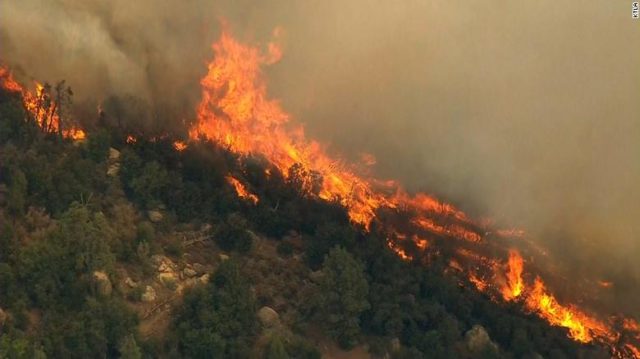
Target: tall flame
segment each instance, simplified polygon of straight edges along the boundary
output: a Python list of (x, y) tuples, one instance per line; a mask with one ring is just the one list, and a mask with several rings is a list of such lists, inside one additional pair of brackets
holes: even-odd
[(519, 253), (515, 250), (509, 250), (508, 268), (506, 274), (507, 280), (507, 284), (502, 288), (502, 292), (504, 299), (508, 301), (519, 297), (522, 293), (524, 286), (522, 278), (523, 266), (523, 260)]
[[(0, 87), (9, 92), (21, 93), (24, 108), (28, 111), (39, 127), (45, 132), (52, 133), (56, 133), (60, 131), (61, 121), (59, 114), (58, 104), (51, 98), (46, 98), (51, 95), (41, 83), (35, 82), (35, 93), (27, 90), (14, 80), (10, 72), (6, 67), (0, 66)], [(71, 128), (66, 129), (62, 129), (61, 133), (63, 137), (72, 139), (76, 141), (85, 139), (86, 135), (83, 130), (72, 126)]]
[[(241, 155), (258, 154), (267, 158), (287, 178), (295, 176), (301, 186), (307, 193), (329, 201), (336, 201), (345, 207), (352, 222), (361, 225), (368, 231), (372, 222), (377, 220), (377, 210), (384, 208), (404, 213), (418, 235), (389, 228), (390, 224), (380, 223), (395, 235), (387, 240), (388, 247), (405, 260), (414, 259), (401, 243), (411, 237), (418, 250), (426, 251), (429, 247), (426, 237), (435, 236), (460, 241), (468, 246), (491, 245), (485, 238), (490, 231), (485, 232), (486, 225), (472, 221), (463, 212), (424, 193), (409, 195), (396, 181), (383, 181), (358, 175), (355, 168), (329, 156), (321, 144), (306, 138), (303, 127), (290, 122), (291, 117), (281, 107), (278, 101), (269, 98), (260, 66), (271, 64), (279, 59), (282, 53), (276, 44), (270, 42), (265, 55), (258, 48), (241, 44), (224, 30), (219, 40), (213, 44), (214, 58), (208, 65), (208, 72), (202, 80), (202, 99), (197, 109), (197, 119), (190, 131), (191, 139), (203, 137), (214, 141)], [(528, 310), (536, 313), (553, 325), (567, 328), (571, 337), (581, 342), (589, 342), (595, 339), (611, 346), (612, 352), (621, 357), (632, 355), (637, 348), (631, 344), (618, 345), (620, 334), (610, 325), (591, 317), (575, 307), (560, 305), (538, 276), (532, 286), (527, 286), (523, 278), (525, 262), (517, 251), (511, 249), (504, 274), (506, 285), (500, 285), (495, 276), (488, 277), (477, 272), (501, 268), (497, 261), (468, 249), (461, 248), (457, 253), (471, 263), (466, 268), (454, 259), (450, 259), (451, 267), (468, 275), (470, 281), (479, 291), (501, 293), (504, 300), (518, 300)], [(236, 178), (228, 177), (240, 197), (254, 198)], [(519, 230), (495, 230), (498, 237), (522, 238), (525, 233)], [(367, 163), (374, 163), (375, 159), (367, 155)]]

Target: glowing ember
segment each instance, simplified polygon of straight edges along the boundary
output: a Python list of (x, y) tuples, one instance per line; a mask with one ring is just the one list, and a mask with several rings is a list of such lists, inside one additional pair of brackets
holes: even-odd
[(606, 288), (612, 288), (613, 286), (613, 282), (607, 281), (598, 281), (598, 283), (601, 287)]
[(65, 131), (64, 133), (66, 133), (65, 137), (67, 137), (75, 141), (81, 141), (85, 139), (86, 135), (84, 131), (80, 129), (77, 129), (73, 128), (73, 129)]
[(178, 141), (177, 141), (173, 143), (174, 147), (177, 151), (182, 151), (186, 149), (187, 147), (187, 146), (184, 142)]
[(484, 280), (473, 273), (470, 273), (469, 278), (470, 282), (480, 291), (483, 292), (488, 289), (489, 284)]
[(257, 204), (259, 200), (259, 198), (254, 194), (248, 191), (244, 185), (238, 180), (235, 178), (231, 176), (227, 176), (226, 178), (229, 184), (231, 184), (234, 188), (238, 196), (245, 199), (249, 200), (255, 204)]

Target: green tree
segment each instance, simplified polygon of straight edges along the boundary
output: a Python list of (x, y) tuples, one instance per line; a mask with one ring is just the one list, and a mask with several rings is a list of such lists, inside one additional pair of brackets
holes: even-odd
[(107, 159), (109, 154), (110, 142), (110, 138), (108, 132), (105, 130), (100, 130), (93, 133), (91, 133), (86, 142), (86, 149), (88, 157), (95, 162), (102, 162)]
[(8, 197), (8, 207), (12, 214), (16, 215), (20, 215), (24, 214), (27, 192), (27, 180), (25, 175), (19, 168), (15, 168), (11, 170), (11, 175), (9, 180)]
[(265, 359), (288, 359), (289, 357), (285, 348), (284, 342), (280, 336), (276, 335), (270, 341), (267, 347), (265, 354)]
[(368, 290), (368, 283), (365, 277), (363, 264), (357, 260), (342, 247), (333, 247), (324, 261), (322, 269), (323, 275), (319, 284), (318, 307), (318, 313), (328, 333), (337, 340), (342, 347), (349, 348), (355, 345), (357, 338), (360, 333), (359, 318), (360, 314), (370, 306), (367, 300)]
[(157, 162), (153, 161), (143, 166), (139, 174), (130, 181), (129, 185), (138, 201), (149, 209), (161, 201), (161, 196), (165, 191), (169, 183), (169, 177), (166, 169)]
[(124, 337), (119, 346), (118, 350), (120, 354), (120, 359), (141, 359), (142, 355), (139, 347), (137, 344), (134, 336), (130, 334)]
[(176, 317), (176, 331), (179, 349), (185, 357), (200, 358), (224, 357), (243, 358), (248, 357), (257, 325), (255, 314), (255, 301), (246, 278), (240, 271), (239, 266), (234, 260), (229, 260), (222, 263), (216, 272), (211, 282), (205, 287), (196, 288), (185, 295), (184, 302)]
[(111, 270), (114, 261), (114, 257), (108, 244), (113, 232), (102, 213), (93, 214), (84, 206), (75, 203), (59, 220), (57, 228), (43, 239), (36, 241), (20, 251), (18, 263), (18, 272), (22, 281), (26, 284), (26, 289), (37, 305), (45, 307), (61, 302), (67, 306), (74, 306), (80, 303), (84, 297), (83, 292), (86, 288), (86, 281), (81, 280), (96, 270)]

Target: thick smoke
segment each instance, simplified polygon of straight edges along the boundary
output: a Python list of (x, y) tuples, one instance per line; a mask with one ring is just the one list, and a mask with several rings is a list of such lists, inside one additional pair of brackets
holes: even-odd
[(639, 24), (631, 19), (630, 2), (593, 0), (578, 2), (546, 0), (532, 2), (440, 1), (411, 0), (399, 2), (359, 0), (290, 1), (120, 0), (106, 2), (95, 0), (5, 0), (0, 6), (0, 58), (34, 79), (54, 81), (66, 78), (76, 92), (79, 102), (115, 101), (113, 108), (140, 122), (177, 124), (189, 119), (199, 96), (198, 80), (206, 71), (204, 63), (211, 54), (209, 46), (220, 29), (220, 18), (226, 19), (237, 38), (261, 44), (276, 26), (284, 28), (285, 57), (267, 71), (271, 91), (296, 118), (307, 125), (309, 134), (332, 144), (332, 148), (355, 158), (363, 151), (378, 156), (377, 172), (383, 177), (398, 178), (411, 189), (427, 191), (451, 201), (474, 214), (493, 217), (502, 225), (520, 226), (551, 249), (552, 256), (575, 273), (615, 281), (605, 300), (639, 316), (640, 252), (640, 115)]
[(218, 15), (210, 1), (193, 0), (189, 1), (171, 0), (161, 2), (149, 0), (82, 1), (66, 0), (11, 0), (0, 3), (0, 58), (15, 69), (19, 78), (53, 82), (65, 79), (75, 92), (75, 101), (84, 112), (95, 114), (98, 105), (104, 106), (109, 113), (129, 121), (135, 121), (144, 128), (164, 128), (188, 116), (192, 117), (193, 107), (199, 96), (199, 79), (206, 70), (204, 64), (210, 56), (210, 45), (218, 29)]

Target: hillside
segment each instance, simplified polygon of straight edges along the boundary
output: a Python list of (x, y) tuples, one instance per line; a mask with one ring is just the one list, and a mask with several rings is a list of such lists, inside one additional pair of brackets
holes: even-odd
[[(333, 357), (460, 358), (609, 358), (609, 349), (593, 344), (581, 344), (568, 338), (568, 329), (551, 326), (533, 314), (524, 314), (518, 303), (499, 303), (472, 287), (450, 267), (448, 255), (431, 257), (427, 266), (421, 259), (405, 260), (388, 245), (385, 229), (354, 224), (343, 204), (308, 194), (306, 175), (295, 168), (285, 175), (263, 157), (238, 155), (205, 138), (187, 141), (170, 135), (146, 137), (99, 120), (79, 139), (44, 129), (25, 107), (20, 93), (4, 90), (0, 96), (0, 358), (176, 357), (303, 358)], [(408, 245), (405, 253), (419, 250)]]

